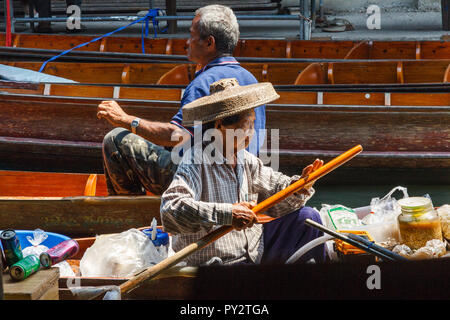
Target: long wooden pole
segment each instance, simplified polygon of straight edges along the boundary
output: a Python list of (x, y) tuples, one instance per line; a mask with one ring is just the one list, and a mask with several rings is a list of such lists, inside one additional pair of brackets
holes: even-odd
[[(170, 257), (149, 268), (120, 285), (121, 294), (126, 293), (136, 288), (145, 281), (154, 277), (164, 270), (176, 264), (195, 252), (203, 248), (233, 230), (233, 227), (227, 225), (219, 228), (206, 235), (194, 243), (187, 246)], [(311, 173), (308, 177), (300, 179), (286, 188), (256, 205), (252, 210), (257, 214), (265, 211), (283, 200), (289, 196), (305, 187), (307, 184), (311, 183), (345, 163), (362, 151), (362, 146), (358, 145), (335, 158), (315, 171)]]

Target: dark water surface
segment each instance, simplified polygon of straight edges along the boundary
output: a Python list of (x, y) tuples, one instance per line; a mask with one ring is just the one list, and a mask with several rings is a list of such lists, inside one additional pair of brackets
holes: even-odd
[[(322, 204), (341, 204), (351, 208), (370, 205), (371, 199), (377, 197), (381, 198), (391, 191), (394, 187), (399, 186), (394, 184), (386, 185), (329, 185), (318, 181), (315, 185), (316, 193), (308, 202), (307, 206), (315, 207), (320, 210)], [(400, 185), (406, 188), (409, 196), (421, 196), (428, 194), (432, 199), (434, 206), (440, 206), (444, 204), (450, 204), (450, 185), (407, 185)], [(397, 199), (403, 198), (403, 193), (400, 191), (396, 191), (392, 196)]]

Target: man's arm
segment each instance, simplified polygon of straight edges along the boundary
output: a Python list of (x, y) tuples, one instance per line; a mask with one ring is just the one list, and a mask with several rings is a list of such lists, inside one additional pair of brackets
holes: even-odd
[[(180, 142), (185, 141), (184, 139), (190, 139), (190, 134), (185, 130), (169, 122), (158, 122), (141, 119), (138, 127), (135, 133), (142, 137), (158, 145), (171, 147), (176, 145)], [(122, 127), (131, 131), (131, 122), (138, 117), (127, 114), (116, 101), (103, 101), (98, 107), (97, 117), (100, 119), (103, 118), (116, 127)]]

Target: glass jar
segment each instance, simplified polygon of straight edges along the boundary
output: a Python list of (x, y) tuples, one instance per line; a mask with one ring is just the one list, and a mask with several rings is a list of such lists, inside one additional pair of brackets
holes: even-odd
[(433, 207), (430, 199), (423, 197), (411, 197), (399, 200), (398, 203), (401, 208), (401, 213), (398, 217), (400, 235), (402, 243), (415, 250), (425, 246), (427, 241), (434, 239), (442, 240), (442, 231), (439, 216)]

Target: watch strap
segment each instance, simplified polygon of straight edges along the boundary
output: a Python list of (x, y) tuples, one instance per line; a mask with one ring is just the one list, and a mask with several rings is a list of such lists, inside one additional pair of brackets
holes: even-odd
[(139, 125), (141, 119), (139, 118), (135, 118), (131, 123), (131, 129), (132, 133), (136, 134), (136, 130)]

